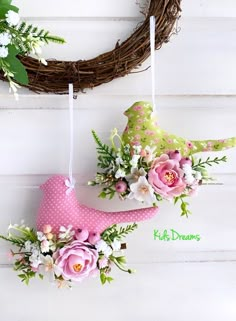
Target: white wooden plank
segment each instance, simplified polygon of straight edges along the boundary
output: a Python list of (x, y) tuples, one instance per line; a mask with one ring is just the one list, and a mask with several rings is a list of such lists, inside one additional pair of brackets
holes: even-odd
[[(88, 1), (76, 0), (65, 1), (59, 0), (51, 0), (50, 2), (43, 0), (39, 2), (35, 2), (33, 6), (29, 0), (17, 0), (13, 2), (20, 7), (21, 16), (26, 17), (81, 17), (136, 17), (141, 17), (140, 9), (135, 0), (120, 0), (118, 6), (116, 0), (100, 0), (99, 4), (94, 0), (86, 0)], [(223, 2), (219, 0), (189, 0), (187, 1), (182, 1), (181, 5), (182, 9), (182, 16), (187, 17), (199, 16), (202, 17), (236, 17), (236, 11), (234, 0), (226, 0)], [(143, 0), (139, 0), (140, 6), (144, 6), (147, 1)]]
[[(218, 178), (220, 185), (214, 185), (202, 186), (199, 190), (198, 196), (193, 198), (189, 199), (190, 207), (193, 214), (187, 219), (180, 216), (179, 206), (175, 206), (167, 202), (161, 202), (159, 212), (152, 220), (145, 222), (139, 224), (139, 229), (127, 238), (128, 246), (127, 255), (130, 262), (135, 264), (145, 262), (185, 262), (208, 261), (236, 260), (236, 254), (235, 247), (236, 239), (235, 232), (236, 226), (234, 206), (234, 198), (236, 191), (236, 174), (232, 175), (219, 175)], [(16, 177), (12, 176), (8, 177), (0, 176), (0, 212), (3, 213), (0, 218), (0, 234), (5, 234), (9, 223), (19, 223), (23, 218), (29, 226), (34, 226), (37, 212), (42, 195), (38, 187), (42, 183), (47, 179), (48, 175), (44, 176), (30, 176)], [(134, 201), (121, 202), (118, 198), (111, 201), (98, 199), (98, 190), (91, 187), (86, 187), (86, 180), (84, 175), (77, 175), (77, 195), (78, 199), (81, 203), (91, 207), (111, 212), (114, 211), (131, 209), (140, 207), (140, 205)], [(172, 235), (171, 228), (182, 235), (200, 235), (200, 241), (193, 240), (191, 241), (176, 240), (172, 239)], [(5, 241), (0, 241), (0, 262), (5, 264), (9, 263), (7, 256), (9, 246)], [(171, 239), (170, 241), (162, 241), (158, 239), (154, 240), (154, 230), (158, 230), (162, 235), (165, 228)], [(174, 231), (174, 238), (178, 235)], [(139, 253), (145, 253), (144, 257)]]
[[(10, 110), (4, 109), (0, 111), (0, 173), (5, 175), (63, 173), (67, 172), (68, 162), (68, 112), (64, 110)], [(95, 145), (92, 139), (91, 130), (95, 129), (102, 138), (107, 142), (109, 138), (111, 130), (116, 127), (122, 132), (126, 124), (126, 118), (122, 113), (132, 104), (127, 99), (127, 104), (108, 109), (98, 108), (104, 104), (97, 99), (98, 109), (88, 109), (85, 101), (82, 103), (77, 102), (78, 108), (75, 112), (75, 154), (74, 171), (77, 173), (90, 173), (96, 170), (96, 154)], [(167, 130), (180, 136), (186, 137), (190, 139), (217, 139), (235, 136), (236, 118), (236, 112), (235, 108), (216, 108), (212, 107), (207, 109), (195, 108), (176, 108), (172, 109), (160, 108), (159, 116), (160, 118), (160, 125)], [(235, 172), (234, 164), (236, 160), (236, 154), (234, 149), (218, 153), (218, 155), (228, 155), (229, 162), (215, 167), (213, 171), (220, 173), (222, 172), (227, 173)], [(100, 117), (103, 110), (105, 111), (104, 117)], [(228, 124), (224, 127), (222, 124)], [(180, 125), (184, 122), (184, 126)]]
[[(208, 108), (212, 111), (219, 108), (226, 111), (228, 114), (232, 109), (233, 111), (236, 104), (236, 95), (168, 95), (156, 95), (156, 102), (158, 111), (171, 109), (172, 111), (177, 108), (182, 110), (182, 112), (189, 108), (194, 108), (203, 110)], [(68, 95), (40, 94), (36, 94), (27, 91), (26, 95), (21, 93), (25, 90), (21, 89), (19, 93), (19, 99), (17, 102), (11, 94), (4, 94), (0, 95), (0, 110), (5, 109), (9, 110), (31, 109), (51, 109), (55, 110), (62, 109), (68, 109)], [(86, 93), (76, 93), (75, 95), (77, 100), (75, 103), (75, 109), (86, 108), (90, 110), (97, 110), (101, 108), (108, 110), (111, 109), (117, 110), (123, 106), (128, 107), (136, 101), (151, 101), (152, 97), (149, 95), (142, 95), (138, 93), (135, 95), (116, 95), (109, 92), (107, 95), (97, 94), (96, 90), (87, 89)]]
[(235, 1), (233, 0), (227, 0), (223, 2), (224, 1), (218, 0), (189, 0), (187, 1), (182, 1), (182, 16), (184, 17), (188, 16), (193, 17), (199, 16), (197, 17), (234, 17), (236, 16), (236, 12)]
[[(40, 2), (34, 2), (34, 4), (29, 0), (17, 0), (13, 2), (19, 6), (21, 17), (56, 17), (60, 16), (65, 17), (119, 17), (133, 17), (140, 16), (140, 9), (135, 0), (128, 1), (126, 0), (120, 0), (118, 5), (115, 0), (100, 0), (99, 3), (95, 0), (71, 0), (67, 1), (59, 0), (50, 0), (50, 2), (43, 0)], [(141, 5), (146, 1), (144, 0), (139, 1)]]
[[(74, 321), (78, 319), (78, 315), (85, 316), (94, 321), (100, 321), (106, 315), (111, 315), (114, 321), (122, 320), (126, 321), (131, 320), (143, 321), (164, 320), (188, 321), (211, 320), (220, 321), (224, 320), (235, 321), (235, 297), (236, 293), (235, 274), (236, 263), (200, 263), (196, 264), (165, 264), (139, 265), (136, 275), (131, 276), (120, 273), (115, 273), (116, 280), (111, 285), (101, 287), (98, 280), (88, 280), (74, 287), (72, 291), (64, 290), (59, 290), (51, 285), (36, 279), (29, 287), (20, 284), (14, 272), (7, 269), (0, 270), (0, 278), (2, 291), (0, 292), (1, 306), (1, 319), (22, 321), (33, 319), (37, 321), (44, 319), (52, 321), (60, 321), (68, 319)], [(21, 308), (23, 303), (26, 308)], [(14, 301), (14, 309), (11, 307)], [(43, 305), (43, 309), (38, 307)]]

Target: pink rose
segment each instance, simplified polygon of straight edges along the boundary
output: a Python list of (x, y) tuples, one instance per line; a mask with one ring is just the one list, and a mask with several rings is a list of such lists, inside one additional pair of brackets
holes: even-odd
[(155, 191), (157, 193), (166, 198), (170, 198), (181, 195), (186, 187), (186, 185), (183, 180), (184, 173), (180, 166), (179, 162), (173, 159), (170, 159), (168, 155), (164, 154), (159, 157), (155, 159), (153, 163), (151, 168), (148, 173), (148, 180), (151, 185)]
[(74, 240), (70, 245), (66, 246), (59, 250), (55, 254), (56, 258), (55, 263), (61, 273), (62, 277), (66, 280), (78, 281), (82, 281), (83, 279), (93, 275), (97, 268), (98, 254), (97, 250), (91, 247), (91, 244)]

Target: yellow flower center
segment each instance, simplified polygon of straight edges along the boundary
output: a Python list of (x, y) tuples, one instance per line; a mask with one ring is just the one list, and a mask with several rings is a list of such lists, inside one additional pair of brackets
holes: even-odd
[(168, 170), (165, 174), (165, 176), (164, 176), (168, 184), (170, 184), (170, 185), (174, 183), (175, 179), (175, 177), (174, 173), (173, 173), (169, 171)]
[(143, 194), (149, 193), (149, 191), (148, 186), (144, 185), (143, 185), (139, 187), (139, 192)]
[(74, 263), (73, 268), (75, 272), (80, 272), (82, 268), (82, 265), (80, 264), (75, 264)]

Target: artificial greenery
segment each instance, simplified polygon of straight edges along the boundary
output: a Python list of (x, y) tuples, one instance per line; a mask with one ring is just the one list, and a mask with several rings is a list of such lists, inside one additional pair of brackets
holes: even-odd
[[(161, 155), (156, 155), (155, 148), (137, 146), (133, 146), (124, 143), (118, 133), (117, 129), (114, 129), (110, 137), (111, 147), (101, 141), (95, 131), (91, 131), (97, 147), (98, 159), (97, 165), (102, 171), (96, 173), (94, 180), (87, 183), (92, 186), (100, 185), (102, 188), (98, 196), (103, 199), (112, 199), (116, 194), (122, 200), (131, 198), (135, 198), (145, 204), (145, 193), (153, 193), (155, 198), (151, 203), (148, 199), (147, 205), (156, 207), (159, 202), (165, 199), (173, 199), (174, 204), (179, 203), (181, 211), (181, 216), (187, 216), (191, 213), (189, 209), (189, 204), (185, 199), (195, 193), (196, 189), (203, 183), (212, 179), (205, 168), (214, 164), (219, 164), (227, 161), (226, 155), (220, 158), (216, 157), (212, 159), (209, 157), (205, 160), (195, 158), (181, 157), (177, 164), (182, 175), (178, 178), (185, 183), (185, 188), (182, 192), (182, 194), (169, 196), (165, 197), (165, 193), (151, 184), (149, 180), (149, 174), (153, 165), (158, 160)], [(132, 190), (132, 186), (138, 185), (139, 177), (143, 177), (144, 183), (140, 183), (138, 188)], [(119, 145), (114, 144), (116, 139)], [(145, 158), (148, 153), (149, 159)], [(140, 190), (145, 192), (139, 192)]]
[(28, 85), (28, 77), (26, 69), (19, 59), (19, 55), (24, 56), (32, 54), (43, 64), (47, 64), (45, 60), (41, 56), (42, 46), (51, 42), (61, 44), (66, 43), (64, 39), (60, 37), (52, 35), (47, 30), (41, 29), (25, 22), (19, 22), (19, 8), (11, 4), (13, 0), (0, 0), (0, 69), (9, 83), (11, 89), (16, 96), (17, 88), (20, 88), (19, 84), (24, 85)]
[(111, 226), (104, 231), (101, 236), (103, 240), (110, 244), (116, 239), (120, 240), (124, 237), (130, 233), (131, 233), (139, 226), (135, 223), (131, 224), (130, 224), (125, 227), (122, 227), (122, 225), (119, 229), (116, 224)]

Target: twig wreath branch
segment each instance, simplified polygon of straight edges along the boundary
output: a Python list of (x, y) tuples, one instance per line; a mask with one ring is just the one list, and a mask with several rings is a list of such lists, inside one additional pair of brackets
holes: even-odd
[[(117, 43), (114, 49), (89, 60), (67, 61), (49, 60), (47, 67), (33, 58), (28, 56), (20, 57), (21, 61), (25, 67), (29, 78), (29, 85), (26, 86), (31, 90), (39, 93), (42, 92), (47, 93), (64, 94), (68, 92), (68, 83), (73, 83), (75, 92), (83, 91), (86, 88), (92, 88), (111, 81), (117, 78), (122, 77), (128, 74), (134, 69), (141, 65), (150, 55), (149, 22), (149, 17), (153, 15), (156, 17), (156, 49), (160, 49), (163, 43), (168, 42), (170, 37), (174, 32), (173, 30), (176, 20), (179, 18), (181, 10), (180, 5), (181, 0), (151, 0), (145, 19), (142, 25), (138, 27), (130, 37), (121, 44)], [(0, 74), (0, 79), (5, 80), (2, 74)]]

